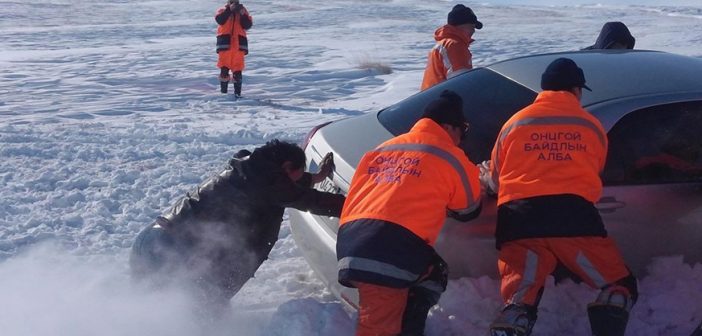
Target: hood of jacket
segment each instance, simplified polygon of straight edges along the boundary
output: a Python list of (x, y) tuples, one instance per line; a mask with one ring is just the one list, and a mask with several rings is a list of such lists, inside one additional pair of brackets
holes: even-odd
[(441, 41), (445, 39), (452, 39), (464, 44), (469, 45), (475, 40), (470, 38), (468, 34), (464, 31), (454, 26), (447, 24), (437, 29), (434, 34), (434, 38), (437, 42)]
[(614, 43), (620, 43), (626, 46), (627, 49), (633, 49), (635, 43), (635, 39), (631, 34), (626, 25), (620, 22), (607, 22), (603, 27), (594, 45), (593, 45), (584, 49), (610, 49)]

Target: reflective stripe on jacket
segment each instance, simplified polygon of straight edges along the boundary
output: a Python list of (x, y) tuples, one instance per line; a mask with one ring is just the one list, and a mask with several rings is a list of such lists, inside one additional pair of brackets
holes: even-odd
[(248, 37), (246, 32), (252, 25), (252, 17), (245, 8), (240, 9), (244, 14), (238, 12), (234, 13), (223, 7), (216, 11), (215, 20), (218, 22), (217, 37), (228, 35), (230, 36), (229, 45), (229, 49), (218, 51), (218, 60), (217, 67), (221, 68), (226, 67), (234, 71), (242, 71), (245, 67), (244, 57), (247, 52), (240, 49), (240, 38), (245, 41)]
[(429, 53), (426, 67), (421, 87), (422, 91), (456, 75), (472, 69), (472, 55), (469, 49), (470, 44), (474, 41), (463, 31), (451, 25), (446, 25), (436, 29), (434, 37), (437, 42), (433, 49)]
[(491, 166), (492, 182), (498, 190), (498, 205), (514, 200), (546, 195), (571, 194), (578, 195), (593, 203), (599, 199), (602, 191), (602, 183), (599, 175), (604, 167), (608, 144), (607, 136), (600, 122), (593, 116), (582, 108), (578, 100), (572, 93), (565, 91), (543, 91), (537, 97), (534, 103), (521, 110), (506, 122), (498, 136), (492, 155), (492, 162)]
[(421, 277), (427, 273), (436, 253), (433, 248), (420, 238), (402, 226), (378, 219), (359, 219), (347, 223), (339, 228), (336, 247), (338, 262), (338, 279), (341, 284), (348, 287), (354, 287), (353, 282), (361, 282), (396, 288), (406, 288), (419, 281)]

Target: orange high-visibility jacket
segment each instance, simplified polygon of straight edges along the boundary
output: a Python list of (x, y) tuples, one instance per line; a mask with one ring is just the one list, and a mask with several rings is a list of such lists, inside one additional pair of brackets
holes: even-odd
[(358, 219), (376, 219), (390, 222), (404, 227), (429, 244), (433, 246), (438, 236), (449, 209), (461, 214), (471, 213), (480, 207), (480, 186), (478, 178), (478, 168), (470, 161), (459, 147), (455, 146), (447, 132), (431, 119), (424, 118), (419, 120), (409, 132), (389, 140), (363, 156), (354, 175), (340, 219), (340, 226)]
[(422, 91), (456, 75), (472, 69), (472, 55), (469, 49), (470, 44), (475, 40), (468, 37), (467, 33), (451, 25), (444, 25), (436, 30), (434, 37), (437, 42), (433, 49), (429, 53), (426, 67), (421, 87)]
[[(246, 9), (243, 6), (239, 11), (235, 12), (228, 18), (224, 24), (218, 25), (217, 36), (229, 35), (230, 37), (229, 49), (220, 51), (218, 53), (218, 58), (217, 67), (219, 68), (226, 67), (233, 71), (243, 71), (245, 67), (244, 57), (247, 52), (240, 49), (240, 37), (246, 39), (247, 37), (246, 29), (242, 25), (241, 21), (242, 16), (246, 16), (249, 22), (252, 24), (252, 18)], [(217, 10), (215, 17), (221, 14), (225, 11), (225, 6)]]
[(492, 155), (491, 171), (492, 181), (498, 191), (498, 205), (514, 200), (546, 195), (571, 194), (578, 195), (594, 203), (598, 200), (602, 192), (600, 174), (603, 170), (607, 154), (608, 143), (607, 136), (599, 120), (583, 109), (578, 100), (572, 93), (565, 91), (543, 91), (537, 96), (534, 103), (519, 111), (506, 122), (498, 136)]

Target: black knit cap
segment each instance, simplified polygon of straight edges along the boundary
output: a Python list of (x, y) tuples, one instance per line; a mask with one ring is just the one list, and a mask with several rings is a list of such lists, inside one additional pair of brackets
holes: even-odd
[(583, 71), (573, 60), (566, 58), (558, 58), (549, 64), (542, 76), (541, 83), (541, 88), (544, 90), (560, 91), (561, 90), (568, 90), (574, 87), (580, 87), (592, 91), (585, 83), (586, 83)]
[(449, 13), (447, 23), (450, 25), (455, 26), (469, 23), (474, 24), (476, 29), (481, 29), (484, 25), (479, 21), (477, 19), (477, 17), (471, 9), (461, 4), (457, 4), (459, 5), (455, 5)]
[(453, 126), (462, 127), (466, 124), (466, 120), (463, 114), (463, 99), (456, 93), (449, 90), (444, 90), (437, 99), (430, 102), (425, 108), (422, 118), (428, 118), (439, 124), (448, 124)]

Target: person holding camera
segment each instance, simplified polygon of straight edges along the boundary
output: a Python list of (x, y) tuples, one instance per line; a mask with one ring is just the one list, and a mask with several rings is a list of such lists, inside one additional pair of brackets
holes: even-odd
[[(217, 66), (221, 71), (219, 76), (221, 92), (227, 93), (229, 81), (233, 80), (236, 98), (241, 98), (242, 78), (242, 72), (245, 67), (244, 56), (248, 54), (248, 41), (246, 31), (252, 27), (252, 18), (245, 7), (236, 0), (228, 0), (227, 4), (223, 7), (218, 9), (215, 16), (215, 21), (218, 23), (216, 52), (218, 53), (218, 61)], [(228, 73), (232, 70), (232, 76)]]

